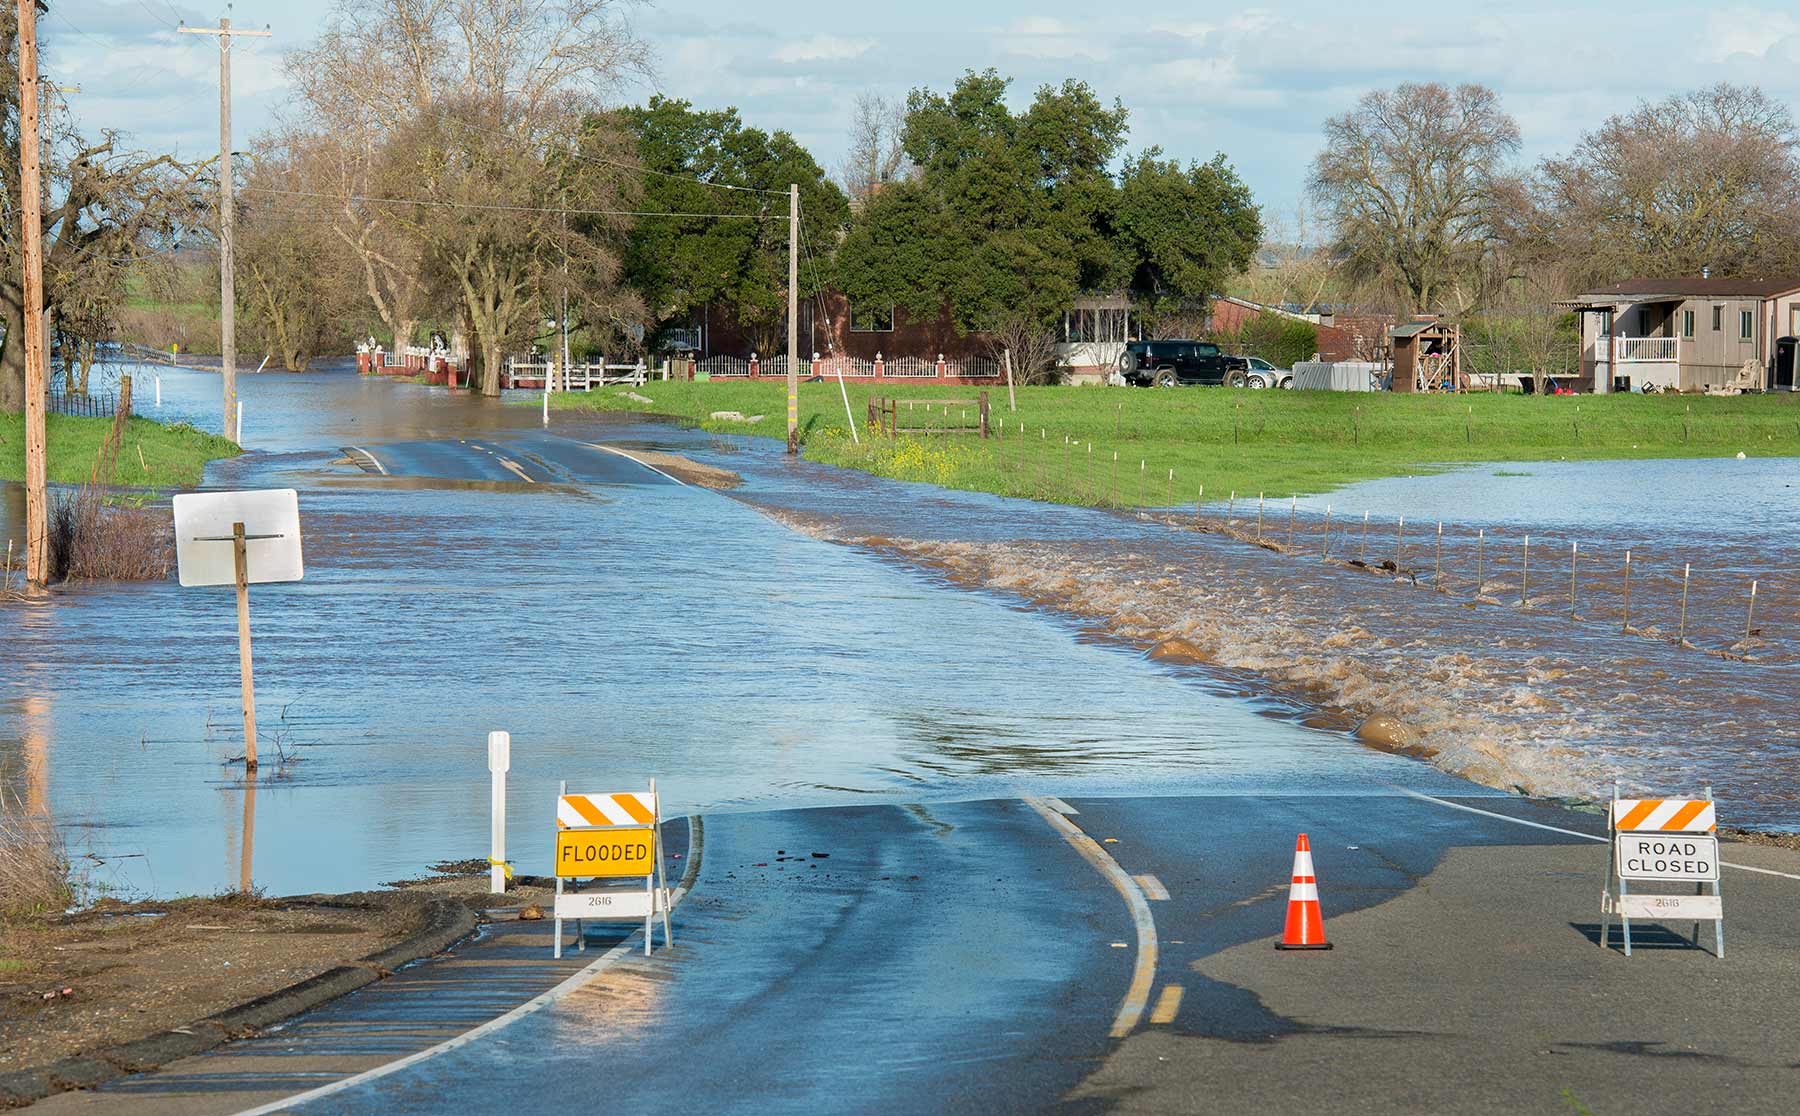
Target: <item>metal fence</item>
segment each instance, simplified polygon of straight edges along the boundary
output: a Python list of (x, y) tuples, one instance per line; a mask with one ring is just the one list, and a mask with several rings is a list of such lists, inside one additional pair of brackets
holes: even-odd
[(750, 373), (750, 362), (744, 359), (722, 355), (707, 358), (699, 362), (699, 369), (711, 378), (730, 378), (747, 377)]
[(74, 393), (63, 391), (49, 391), (47, 401), (47, 408), (50, 413), (79, 417), (111, 418), (117, 413), (118, 399), (115, 393)]
[(938, 377), (937, 362), (918, 357), (902, 357), (885, 362), (884, 377), (896, 379), (934, 379)]

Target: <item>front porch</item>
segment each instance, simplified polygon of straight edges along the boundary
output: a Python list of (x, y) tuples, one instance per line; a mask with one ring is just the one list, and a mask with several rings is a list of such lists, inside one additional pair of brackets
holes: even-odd
[(1683, 344), (1678, 336), (1634, 336), (1615, 335), (1597, 338), (1591, 354), (1584, 354), (1584, 372), (1590, 376), (1596, 391), (1641, 389), (1648, 386), (1669, 390), (1679, 389)]

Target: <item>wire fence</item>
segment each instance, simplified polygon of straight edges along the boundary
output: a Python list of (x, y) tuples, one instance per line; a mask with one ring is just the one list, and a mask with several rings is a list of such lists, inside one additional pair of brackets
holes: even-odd
[(1263, 493), (1207, 492), (1196, 482), (1183, 480), (1178, 469), (1067, 436), (1050, 439), (1046, 428), (1030, 428), (1017, 421), (996, 423), (992, 453), (1005, 495), (1132, 511), (1140, 520), (1236, 538), (1293, 561), (1314, 561), (1368, 572), (1400, 584), (1459, 599), (1472, 607), (1497, 607), (1667, 643), (1722, 658), (1754, 663), (1800, 660), (1800, 581), (1756, 546), (1723, 544), (1708, 562), (1653, 546), (1415, 520), (1404, 516), (1377, 517), (1369, 510), (1345, 512), (1328, 503), (1324, 515), (1300, 509), (1297, 496), (1269, 500)]
[(115, 416), (119, 400), (115, 393), (107, 392), (83, 393), (52, 390), (47, 393), (47, 410), (52, 413), (76, 417), (90, 417), (109, 418)]

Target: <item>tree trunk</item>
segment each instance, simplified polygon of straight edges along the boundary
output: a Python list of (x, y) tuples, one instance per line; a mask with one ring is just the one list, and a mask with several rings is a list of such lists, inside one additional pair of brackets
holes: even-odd
[(95, 340), (83, 338), (80, 343), (78, 349), (80, 370), (79, 375), (79, 394), (85, 397), (88, 393), (91, 371), (95, 357), (97, 346)]
[(413, 344), (418, 320), (411, 318), (399, 318), (394, 326), (394, 338), (393, 343), (395, 351), (404, 355), (405, 348)]
[(9, 412), (22, 412), (25, 408), (25, 318), (18, 294), (10, 283), (0, 289), (0, 312), (5, 314), (5, 343), (0, 348), (0, 409)]
[(484, 335), (481, 340), (482, 359), (481, 380), (481, 393), (486, 396), (498, 396), (500, 391), (500, 345)]

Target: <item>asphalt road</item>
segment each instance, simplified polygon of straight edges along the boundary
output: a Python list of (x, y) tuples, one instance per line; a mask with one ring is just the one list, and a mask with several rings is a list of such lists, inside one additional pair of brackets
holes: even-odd
[(344, 446), (344, 452), (357, 466), (374, 475), (452, 481), (510, 483), (524, 485), (586, 484), (658, 485), (678, 483), (620, 452), (602, 445), (538, 431), (497, 431), (489, 436)]
[[(468, 980), (433, 987), (431, 965), (400, 1000), (390, 981), (298, 1021), (281, 1037), (231, 1046), (193, 1065), (48, 1103), (52, 1109), (239, 1111), (287, 1089), (304, 1113), (546, 1110), (581, 1101), (623, 1111), (1211, 1113), (1273, 1109), (1343, 1112), (1793, 1112), (1800, 957), (1786, 939), (1800, 876), (1800, 855), (1774, 848), (1730, 847), (1727, 860), (1764, 869), (1726, 875), (1728, 959), (1691, 944), (1687, 927), (1639, 927), (1634, 958), (1596, 944), (1604, 855), (1597, 817), (1491, 795), (1452, 800), (1396, 795), (1001, 800), (925, 806), (821, 809), (709, 817), (696, 889), (676, 912), (676, 945), (649, 958), (625, 948), (564, 998), (452, 1049), (429, 1045), (523, 997), (546, 978), (526, 968), (495, 979), (527, 984), (473, 995)], [(1295, 834), (1310, 835), (1332, 952), (1278, 953)], [(428, 1052), (395, 1073), (357, 1077), (384, 1058)], [(354, 1051), (356, 1064), (319, 1064), (332, 1051)]]

